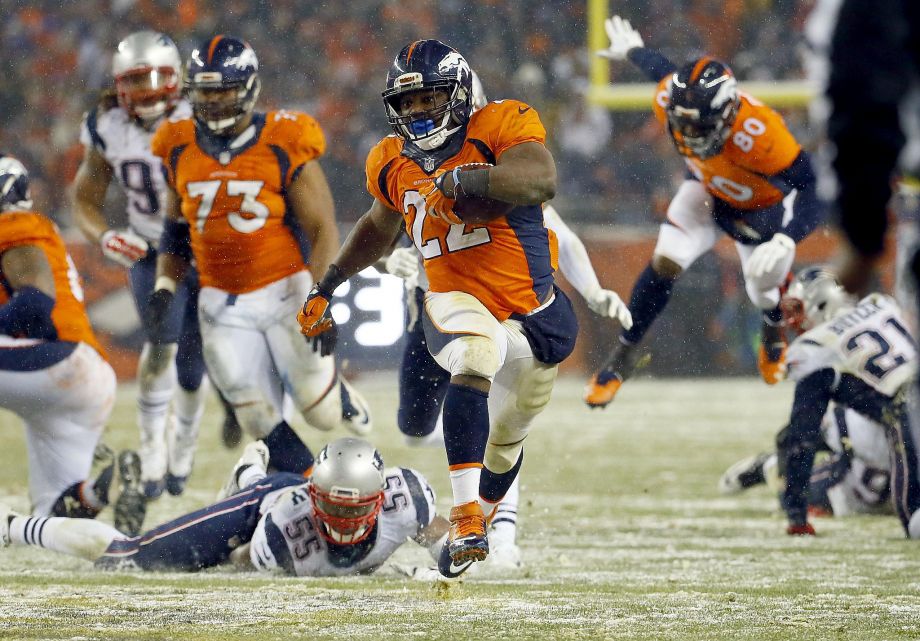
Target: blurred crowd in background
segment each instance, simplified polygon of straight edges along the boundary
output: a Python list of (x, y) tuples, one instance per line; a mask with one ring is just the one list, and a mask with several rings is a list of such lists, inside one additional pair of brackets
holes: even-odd
[[(341, 220), (356, 220), (370, 201), (363, 188), (363, 165), (367, 150), (388, 130), (380, 97), (389, 63), (404, 44), (421, 37), (437, 37), (458, 49), (478, 71), (491, 98), (515, 97), (535, 105), (544, 119), (560, 169), (560, 206), (571, 220), (653, 225), (672, 192), (670, 178), (682, 166), (649, 113), (616, 113), (587, 105), (584, 99), (590, 56), (586, 43), (586, 0), (348, 0), (171, 0), (0, 0), (0, 61), (0, 148), (22, 158), (32, 171), (38, 198), (45, 211), (66, 226), (70, 218), (67, 191), (82, 152), (77, 138), (82, 114), (92, 105), (99, 90), (109, 85), (111, 53), (119, 40), (136, 29), (151, 28), (171, 34), (184, 56), (211, 34), (226, 32), (247, 38), (259, 56), (263, 81), (262, 108), (283, 107), (307, 111), (318, 118), (331, 144), (323, 162), (334, 191)], [(611, 3), (641, 31), (648, 46), (657, 48), (677, 62), (705, 52), (727, 59), (741, 79), (801, 78), (796, 42), (810, 4), (807, 0), (630, 0)], [(644, 81), (629, 64), (612, 65), (612, 81)]]
[[(263, 85), (261, 109), (281, 107), (306, 111), (318, 118), (330, 143), (323, 164), (335, 196), (338, 218), (347, 226), (365, 211), (371, 200), (364, 188), (364, 162), (368, 149), (389, 131), (380, 95), (390, 63), (406, 42), (433, 36), (457, 48), (480, 74), (489, 98), (518, 98), (535, 106), (544, 120), (561, 177), (555, 205), (576, 230), (603, 224), (636, 226), (654, 233), (684, 168), (652, 112), (614, 112), (587, 104), (584, 98), (592, 52), (587, 49), (587, 0), (79, 0), (0, 0), (0, 150), (19, 156), (30, 169), (38, 208), (72, 230), (68, 190), (83, 152), (77, 137), (83, 113), (94, 105), (100, 90), (111, 85), (110, 60), (116, 43), (132, 31), (148, 27), (172, 35), (184, 57), (200, 42), (219, 32), (247, 38), (258, 54)], [(647, 43), (678, 63), (707, 52), (727, 60), (742, 81), (802, 78), (798, 43), (811, 0), (610, 0), (610, 10), (630, 19)], [(685, 350), (662, 350), (661, 371), (678, 374), (752, 372), (757, 313), (747, 308), (737, 268), (725, 265), (723, 258), (708, 256), (686, 278), (671, 305), (686, 308), (664, 317), (656, 334), (684, 340)], [(630, 64), (611, 64), (612, 82), (647, 81)], [(794, 133), (808, 146), (804, 110), (785, 113)]]

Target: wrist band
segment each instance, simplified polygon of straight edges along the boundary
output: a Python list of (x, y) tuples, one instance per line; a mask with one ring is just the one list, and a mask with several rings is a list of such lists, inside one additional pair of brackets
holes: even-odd
[[(458, 172), (459, 167), (453, 170), (453, 175), (455, 182), (455, 193), (460, 193), (470, 196), (477, 196), (484, 197), (488, 196), (490, 179), (490, 168), (475, 169), (462, 172)], [(460, 179), (461, 175), (463, 180), (462, 184)]]
[(348, 279), (340, 268), (334, 264), (330, 264), (325, 275), (322, 279), (316, 286), (319, 293), (328, 299), (332, 298), (333, 293), (337, 287), (343, 283)]

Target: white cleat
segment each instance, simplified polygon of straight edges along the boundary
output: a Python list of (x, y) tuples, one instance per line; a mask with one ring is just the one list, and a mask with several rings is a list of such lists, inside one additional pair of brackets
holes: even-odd
[(265, 474), (269, 460), (269, 450), (265, 443), (261, 440), (257, 440), (247, 444), (240, 458), (235, 465), (222, 489), (218, 492), (217, 500), (222, 500), (231, 496), (237, 493), (242, 489), (239, 485), (239, 474), (249, 467), (255, 466)]
[(520, 548), (513, 539), (500, 536), (499, 537), (494, 530), (490, 534), (490, 552), (487, 561), (487, 565), (492, 569), (504, 571), (516, 571), (520, 570), (524, 567)]
[(340, 378), (340, 389), (342, 412), (342, 424), (350, 431), (361, 438), (367, 436), (372, 430), (372, 423), (365, 399), (344, 378)]
[(7, 506), (3, 504), (0, 504), (0, 548), (7, 547), (11, 544), (10, 529), (10, 522), (11, 518), (19, 515)]
[(724, 495), (732, 495), (740, 493), (747, 489), (767, 482), (766, 469), (772, 464), (775, 468), (776, 460), (776, 454), (760, 453), (740, 460), (728, 468), (719, 479), (718, 486), (719, 492)]

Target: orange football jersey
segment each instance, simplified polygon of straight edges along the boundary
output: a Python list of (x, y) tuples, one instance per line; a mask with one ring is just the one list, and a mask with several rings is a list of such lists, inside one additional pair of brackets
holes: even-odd
[[(787, 128), (783, 119), (777, 112), (750, 96), (740, 92), (741, 104), (727, 140), (721, 151), (713, 157), (702, 159), (691, 156), (684, 156), (688, 168), (712, 195), (739, 209), (747, 210), (773, 205), (781, 201), (785, 194), (770, 182), (770, 177), (789, 167), (801, 151), (801, 147)], [(670, 78), (670, 74), (659, 82), (654, 103), (654, 112), (659, 121), (666, 125), (667, 119), (665, 111), (668, 99), (667, 84)]]
[(544, 226), (541, 205), (515, 207), (506, 215), (483, 224), (469, 225), (453, 225), (427, 214), (424, 199), (417, 190), (441, 171), (472, 162), (496, 164), (502, 153), (515, 145), (527, 142), (545, 143), (546, 132), (536, 111), (526, 104), (512, 100), (501, 100), (489, 104), (472, 115), (467, 126), (466, 136), (456, 153), (439, 164), (431, 157), (420, 155), (415, 159), (403, 154), (405, 144), (402, 138), (392, 135), (385, 138), (370, 151), (366, 165), (367, 189), (380, 202), (403, 215), (407, 232), (422, 255), (431, 292), (463, 291), (477, 297), (498, 320), (503, 321), (514, 313), (526, 314), (545, 302), (552, 290), (554, 271), (557, 267), (558, 247), (555, 234)]
[[(46, 217), (38, 213), (26, 212), (0, 213), (0, 254), (15, 247), (34, 246), (42, 250), (51, 266), (55, 287), (55, 303), (50, 315), (60, 341), (82, 342), (92, 346), (101, 356), (105, 355), (92, 330), (83, 302), (82, 281), (54, 223)], [(4, 274), (4, 287), (0, 288), (0, 305), (8, 302), (11, 293), (6, 286), (6, 278)]]
[(211, 286), (236, 294), (251, 292), (306, 268), (308, 257), (298, 235), (300, 228), (288, 213), (285, 201), (285, 191), (304, 164), (321, 156), (325, 150), (325, 138), (317, 122), (306, 114), (282, 110), (254, 115), (252, 127), (235, 139), (222, 140), (196, 132), (195, 120), (189, 118), (165, 122), (156, 132), (151, 142), (153, 153), (162, 159), (168, 181), (180, 196), (182, 213), (190, 228), (191, 244), (202, 286)]

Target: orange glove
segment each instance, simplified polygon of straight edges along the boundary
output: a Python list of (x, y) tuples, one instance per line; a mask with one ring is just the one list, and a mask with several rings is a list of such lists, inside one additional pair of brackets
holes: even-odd
[(463, 222), (454, 212), (455, 199), (448, 197), (444, 190), (444, 181), (450, 175), (450, 171), (445, 171), (435, 176), (433, 180), (419, 189), (419, 193), (425, 198), (427, 212), (430, 216), (441, 219), (450, 224), (462, 224)]
[(334, 320), (328, 315), (329, 303), (329, 297), (320, 291), (318, 287), (314, 286), (302, 308), (298, 313), (297, 318), (301, 328), (301, 333), (309, 337), (315, 337), (332, 328)]

